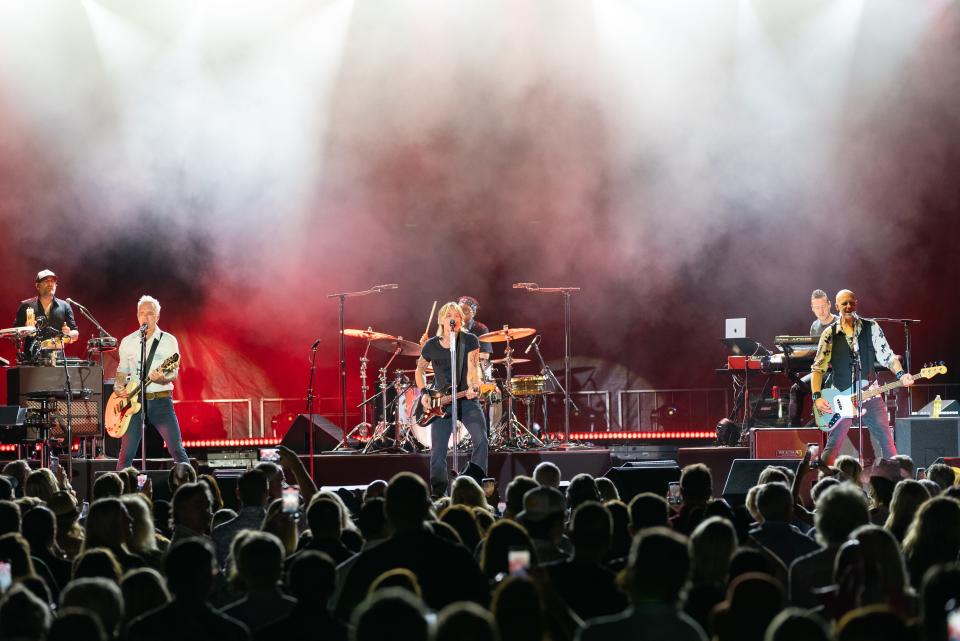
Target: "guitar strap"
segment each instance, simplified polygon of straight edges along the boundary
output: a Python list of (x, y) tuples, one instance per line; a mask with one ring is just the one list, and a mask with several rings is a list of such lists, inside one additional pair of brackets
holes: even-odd
[[(461, 331), (458, 335), (457, 374), (458, 376), (457, 383), (459, 387), (461, 381), (459, 377), (462, 371), (465, 373), (463, 365), (465, 356), (464, 351), (464, 347), (465, 339)], [(456, 393), (460, 390), (452, 390), (452, 393)]]
[(140, 374), (140, 381), (148, 385), (150, 381), (148, 380), (147, 375), (151, 370), (151, 366), (162, 335), (162, 333), (153, 339), (153, 341), (144, 367)]

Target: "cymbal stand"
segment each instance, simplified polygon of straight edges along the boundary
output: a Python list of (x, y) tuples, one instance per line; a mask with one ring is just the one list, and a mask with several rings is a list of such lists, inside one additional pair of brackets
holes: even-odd
[(385, 290), (397, 289), (397, 284), (385, 284), (374, 286), (367, 290), (352, 292), (344, 292), (328, 294), (326, 298), (338, 298), (339, 358), (339, 364), (341, 403), (342, 414), (341, 418), (342, 442), (343, 447), (347, 447), (346, 398), (346, 358), (344, 328), (345, 298), (357, 297), (381, 293)]
[[(509, 335), (506, 338), (505, 354), (507, 377), (507, 382), (504, 391), (507, 397), (507, 409), (497, 429), (496, 440), (496, 446), (502, 448), (523, 449), (520, 433), (523, 433), (539, 447), (543, 446), (542, 442), (525, 426), (517, 420), (513, 410), (513, 401), (515, 397), (512, 391), (511, 383), (512, 377), (513, 350)], [(509, 329), (505, 324), (504, 329)]]
[[(361, 410), (361, 422), (354, 426), (347, 435), (347, 439), (359, 431), (361, 435), (365, 436), (370, 434), (372, 425), (368, 422), (368, 409), (367, 404), (370, 399), (367, 398), (367, 393), (369, 389), (367, 382), (367, 366), (369, 362), (368, 353), (372, 341), (368, 339), (364, 354), (360, 359), (360, 375), (361, 383), (362, 401), (359, 406)], [(341, 441), (333, 451), (340, 451), (346, 448), (345, 443)], [(372, 332), (372, 327), (367, 329)]]
[[(539, 335), (531, 344), (541, 365), (541, 374), (549, 379), (557, 389), (567, 397), (566, 389), (556, 377), (552, 370), (548, 365), (540, 352), (539, 345), (541, 341)], [(547, 395), (543, 395), (544, 403), (544, 419), (543, 434), (549, 434), (548, 426), (547, 401)], [(574, 404), (574, 410), (579, 413), (579, 410)]]
[(393, 353), (387, 363), (379, 371), (380, 373), (378, 378), (379, 382), (380, 391), (375, 395), (361, 404), (363, 406), (377, 398), (382, 396), (382, 405), (383, 409), (381, 419), (377, 424), (369, 440), (361, 452), (365, 453), (369, 453), (373, 448), (377, 440), (382, 439), (385, 435), (389, 426), (387, 419), (387, 413), (389, 405), (386, 401), (386, 391), (389, 386), (387, 383), (387, 372), (389, 367), (395, 358), (401, 353), (402, 349), (398, 347)]

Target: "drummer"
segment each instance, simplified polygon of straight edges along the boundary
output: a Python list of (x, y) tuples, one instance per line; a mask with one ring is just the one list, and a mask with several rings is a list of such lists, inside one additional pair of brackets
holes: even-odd
[[(473, 297), (464, 295), (457, 300), (464, 318), (464, 328), (471, 333), (478, 337), (490, 332), (488, 326), (476, 319), (476, 314), (478, 307), (478, 301)], [(493, 347), (492, 343), (486, 342), (480, 342), (480, 361), (489, 361), (493, 352)]]
[[(27, 326), (38, 327), (37, 337), (42, 341), (43, 347), (58, 347), (59, 340), (62, 336), (64, 345), (78, 340), (79, 333), (71, 305), (64, 300), (55, 297), (58, 281), (57, 275), (48, 268), (37, 273), (35, 284), (38, 296), (22, 301), (16, 313), (15, 326)], [(24, 351), (19, 357), (21, 362), (35, 360), (39, 355), (40, 344), (33, 337), (27, 337), (24, 343)]]

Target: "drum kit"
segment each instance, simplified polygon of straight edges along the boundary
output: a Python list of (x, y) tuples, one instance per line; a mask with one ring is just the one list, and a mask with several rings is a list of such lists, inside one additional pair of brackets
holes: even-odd
[[(346, 436), (366, 442), (362, 452), (420, 452), (432, 449), (430, 427), (418, 425), (415, 414), (421, 394), (413, 379), (414, 369), (394, 369), (392, 377), (388, 374), (396, 357), (419, 357), (421, 352), (420, 344), (393, 335), (368, 329), (343, 329), (343, 336), (366, 341), (366, 347), (360, 359), (361, 420)], [(479, 341), (487, 343), (506, 343), (503, 358), (480, 361), (480, 381), (485, 391), (478, 399), (484, 408), (490, 426), (490, 446), (497, 449), (540, 447), (545, 445), (529, 427), (518, 420), (513, 411), (513, 400), (525, 403), (527, 423), (531, 422), (533, 401), (553, 392), (545, 375), (514, 375), (513, 366), (531, 362), (523, 358), (513, 358), (512, 342), (534, 335), (537, 331), (532, 328), (511, 328), (505, 325), (503, 329), (478, 336)], [(378, 369), (376, 394), (369, 396), (368, 371), (371, 347), (391, 354), (386, 363)], [(469, 436), (463, 423), (459, 421), (457, 427), (450, 436), (449, 447), (470, 448)], [(428, 365), (424, 372), (428, 387), (433, 377), (433, 369)], [(497, 365), (505, 365), (506, 378), (497, 378)], [(377, 412), (375, 425), (369, 419), (370, 410)], [(501, 408), (505, 395), (507, 408), (505, 416)]]

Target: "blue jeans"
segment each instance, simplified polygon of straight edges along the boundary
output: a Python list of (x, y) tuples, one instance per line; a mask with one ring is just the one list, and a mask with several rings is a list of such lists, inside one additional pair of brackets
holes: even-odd
[[(175, 462), (190, 462), (182, 443), (180, 429), (174, 410), (173, 399), (169, 397), (147, 401), (147, 407), (149, 423), (157, 430), (167, 445), (168, 450)], [(139, 447), (143, 432), (142, 426), (143, 416), (143, 409), (131, 418), (128, 428), (122, 439), (120, 454), (118, 459), (117, 470), (130, 466), (135, 458), (139, 453)]]
[[(862, 422), (879, 444), (881, 457), (888, 459), (897, 454), (890, 427), (885, 401), (882, 396), (868, 400), (864, 404), (865, 412), (862, 418)], [(823, 460), (832, 465), (841, 447), (844, 438), (853, 424), (853, 419), (841, 419), (829, 434), (822, 455)]]
[[(473, 450), (471, 454), (470, 461), (486, 473), (488, 453), (488, 441), (486, 421), (479, 403), (474, 399), (461, 399), (458, 404), (458, 419), (463, 422), (473, 442)], [(451, 417), (437, 419), (430, 424), (432, 446), (430, 460), (430, 480), (432, 488), (446, 487), (449, 477), (447, 463), (448, 443), (453, 430)]]

